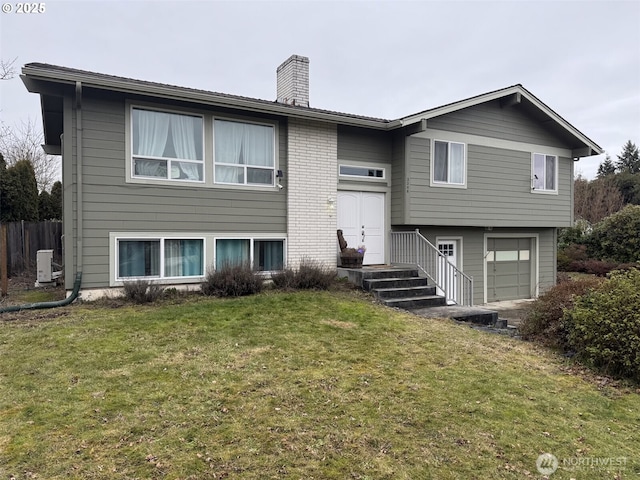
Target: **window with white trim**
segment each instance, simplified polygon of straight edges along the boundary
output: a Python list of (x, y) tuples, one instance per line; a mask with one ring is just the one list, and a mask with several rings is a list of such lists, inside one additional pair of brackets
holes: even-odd
[(218, 238), (215, 245), (215, 261), (216, 269), (220, 269), (226, 266), (244, 264), (252, 265), (253, 269), (259, 271), (275, 271), (282, 270), (284, 266), (284, 240), (280, 239)]
[(257, 124), (226, 120), (214, 119), (214, 145), (215, 183), (220, 184), (274, 186), (275, 173), (274, 127), (270, 125)]
[(339, 175), (346, 177), (365, 177), (370, 178), (385, 179), (385, 169), (383, 168), (364, 167), (348, 165), (339, 165)]
[(132, 177), (200, 182), (204, 182), (203, 127), (203, 116), (174, 113), (137, 108), (132, 108), (131, 118), (132, 175)]
[(557, 192), (557, 170), (558, 160), (557, 156), (537, 153), (533, 153), (532, 158), (532, 183), (534, 191), (549, 192)]
[(116, 278), (122, 280), (134, 278), (165, 278), (188, 277), (200, 277), (204, 275), (204, 241), (201, 237), (197, 239), (169, 238), (150, 238), (140, 239), (118, 238), (116, 244), (117, 258), (116, 262), (117, 268)]
[(465, 185), (466, 181), (466, 153), (465, 144), (461, 143), (437, 140), (434, 140), (433, 144), (432, 165), (432, 181), (434, 184), (453, 185)]

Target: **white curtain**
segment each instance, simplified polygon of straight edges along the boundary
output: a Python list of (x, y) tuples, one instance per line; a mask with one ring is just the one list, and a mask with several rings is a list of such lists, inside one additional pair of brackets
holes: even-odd
[(464, 184), (464, 145), (455, 143), (450, 143), (450, 159), (449, 163), (450, 167), (450, 174), (449, 183), (460, 184)]
[[(162, 157), (165, 151), (167, 142), (170, 122), (170, 117), (167, 113), (157, 112), (133, 109), (134, 123), (134, 128), (137, 134), (137, 144), (134, 149), (134, 155), (138, 155), (156, 157)], [(166, 162), (146, 159), (135, 159), (135, 171), (136, 175), (155, 177), (162, 177), (166, 178), (167, 174)]]
[(165, 240), (164, 245), (165, 269), (165, 276), (172, 277), (183, 276), (183, 264), (182, 260), (180, 240)]
[[(273, 127), (220, 120), (214, 122), (215, 142), (216, 181), (227, 183), (244, 183), (250, 179), (245, 179), (245, 168), (231, 166), (234, 165), (268, 167), (273, 168), (274, 164), (273, 147), (274, 149)], [(270, 181), (262, 180), (257, 183), (273, 183), (272, 174), (263, 174), (254, 171), (254, 175), (271, 179)]]
[[(236, 122), (232, 122), (217, 120), (214, 122), (215, 146), (215, 160), (216, 164), (220, 163), (229, 164), (244, 164), (243, 153), (243, 124)], [(216, 181), (226, 183), (244, 183), (244, 168), (217, 165), (215, 171)]]
[(544, 177), (545, 173), (545, 156), (538, 154), (534, 154), (534, 188), (537, 190), (541, 190), (545, 189), (545, 181)]
[(555, 156), (546, 156), (546, 160), (545, 183), (545, 188), (548, 190), (555, 190), (555, 175), (556, 171), (555, 162)]
[(433, 155), (434, 181), (440, 182), (444, 182), (448, 181), (448, 154), (447, 149), (448, 145), (444, 142), (440, 142), (436, 141), (434, 147), (435, 151)]
[(137, 125), (138, 137), (137, 151), (133, 154), (138, 155), (157, 157), (162, 157), (166, 147), (168, 136), (170, 121), (170, 115), (166, 113), (140, 110), (134, 110), (134, 129)]
[[(181, 115), (172, 115), (171, 122), (171, 131), (176, 157), (181, 159), (200, 160), (196, 151), (195, 138), (194, 134), (199, 122), (199, 118)], [(196, 163), (184, 162), (177, 163), (179, 171), (190, 180), (202, 180), (202, 170), (200, 165)], [(179, 178), (183, 177), (180, 174)]]
[(273, 131), (272, 127), (259, 125), (241, 124), (243, 128), (243, 146), (245, 162), (247, 165), (269, 167), (273, 167)]

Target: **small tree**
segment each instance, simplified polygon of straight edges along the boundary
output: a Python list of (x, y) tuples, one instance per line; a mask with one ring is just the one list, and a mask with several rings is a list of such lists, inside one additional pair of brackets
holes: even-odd
[(41, 192), (38, 198), (38, 204), (39, 220), (42, 221), (49, 220), (53, 219), (53, 211), (51, 199), (51, 196), (46, 190)]
[(615, 165), (608, 154), (607, 154), (604, 161), (599, 165), (597, 173), (597, 178), (603, 178), (609, 175), (616, 174), (616, 169)]
[(60, 181), (56, 181), (53, 185), (51, 191), (51, 195), (52, 219), (62, 220), (62, 203), (63, 199), (62, 184)]
[(618, 171), (632, 173), (630, 174), (640, 173), (640, 152), (635, 144), (629, 139), (624, 146), (620, 155), (618, 155), (618, 160), (616, 163), (616, 167)]
[(596, 258), (611, 260), (618, 262), (636, 262), (640, 261), (640, 206), (636, 205), (627, 205), (624, 209), (608, 217), (596, 225), (588, 241), (589, 252)]

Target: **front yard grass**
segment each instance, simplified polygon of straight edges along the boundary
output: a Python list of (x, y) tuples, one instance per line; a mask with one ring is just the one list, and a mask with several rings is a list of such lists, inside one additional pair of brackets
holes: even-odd
[[(228, 300), (198, 298), (152, 306), (78, 305), (31, 315), (0, 317), (0, 478), (81, 479), (167, 478), (172, 479), (264, 478), (321, 479), (487, 479), (543, 478), (536, 468), (537, 456), (548, 451), (560, 460), (560, 469), (549, 478), (637, 478), (640, 473), (640, 393), (636, 387), (615, 385), (602, 378), (578, 376), (566, 361), (529, 343), (479, 332), (449, 321), (428, 320), (378, 306), (357, 292), (268, 293)], [(616, 460), (615, 465), (600, 465), (608, 459)]]

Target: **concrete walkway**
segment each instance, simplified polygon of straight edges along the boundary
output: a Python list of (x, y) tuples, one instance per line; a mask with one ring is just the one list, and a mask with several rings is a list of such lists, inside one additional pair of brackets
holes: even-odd
[(419, 309), (412, 309), (411, 312), (420, 316), (427, 318), (449, 318), (455, 320), (468, 322), (473, 328), (504, 329), (515, 331), (524, 317), (527, 307), (534, 300), (530, 299), (518, 300), (494, 302), (478, 306), (468, 307), (453, 305), (440, 307), (434, 307)]

